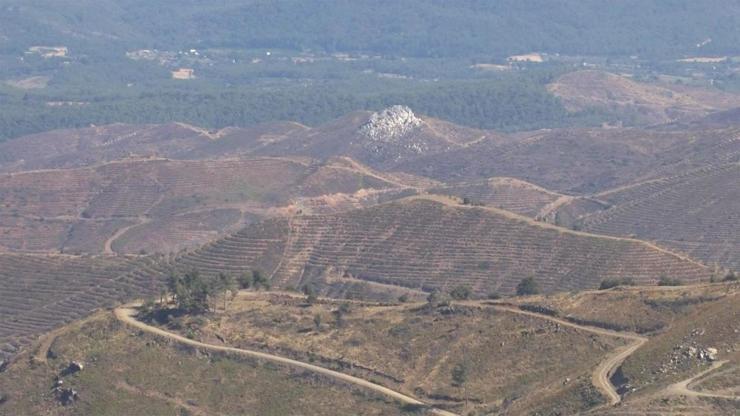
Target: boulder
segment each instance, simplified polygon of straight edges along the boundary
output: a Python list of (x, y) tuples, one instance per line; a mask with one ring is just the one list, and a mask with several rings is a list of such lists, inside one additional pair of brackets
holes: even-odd
[(62, 405), (67, 406), (73, 404), (79, 397), (78, 393), (74, 389), (68, 388), (61, 388), (56, 390), (57, 394), (57, 398)]
[(72, 361), (68, 366), (68, 367), (63, 370), (61, 375), (64, 376), (72, 375), (81, 371), (84, 369), (84, 364), (80, 362), (76, 361)]
[(388, 108), (380, 112), (374, 113), (366, 123), (360, 127), (360, 132), (372, 140), (390, 142), (402, 137), (422, 125), (423, 121), (415, 115), (409, 107), (397, 105)]

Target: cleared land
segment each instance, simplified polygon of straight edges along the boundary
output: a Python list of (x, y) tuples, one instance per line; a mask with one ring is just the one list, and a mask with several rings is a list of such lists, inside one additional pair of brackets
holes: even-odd
[[(81, 414), (110, 415), (136, 414), (177, 415), (187, 414), (200, 415), (254, 414), (275, 416), (290, 414), (333, 415), (340, 414), (375, 415), (407, 415), (397, 403), (386, 399), (381, 395), (305, 371), (233, 354), (202, 350), (177, 344), (157, 336), (138, 333), (116, 320), (110, 312), (96, 314), (77, 329), (62, 334), (52, 342), (47, 364), (33, 364), (26, 360), (19, 360), (0, 376), (0, 390), (6, 399), (0, 407), (1, 414), (43, 414), (58, 415)], [(85, 363), (84, 371), (63, 377), (64, 387), (78, 391), (80, 399), (72, 406), (62, 407), (52, 389), (55, 380), (73, 359)]]
[(652, 84), (637, 82), (627, 77), (600, 71), (576, 71), (564, 75), (548, 86), (549, 90), (561, 99), (570, 111), (582, 111), (597, 108), (610, 111), (617, 114), (623, 114), (624, 118), (633, 122), (653, 124), (669, 122), (681, 118), (703, 116), (711, 112), (740, 106), (740, 96), (716, 90), (697, 88), (671, 84)]
[(135, 263), (130, 260), (110, 257), (101, 258), (58, 256), (0, 254), (0, 313), (3, 318), (0, 324), (0, 355), (5, 356), (13, 355), (43, 334), (72, 321), (86, 316), (96, 309), (112, 305), (131, 297), (153, 292), (153, 287), (160, 285), (147, 272), (150, 261), (144, 260)]
[(293, 198), (315, 198), (327, 195), (345, 195), (349, 198), (361, 191), (367, 193), (398, 188), (403, 185), (391, 183), (363, 167), (345, 159), (334, 160), (323, 164), (279, 158), (260, 158), (201, 161), (143, 160), (115, 162), (88, 168), (33, 171), (0, 175), (0, 250), (81, 253), (110, 253), (168, 252), (201, 245), (262, 217), (280, 215), (280, 209), (290, 209)]
[(522, 278), (535, 276), (545, 292), (596, 288), (602, 279), (630, 277), (644, 284), (655, 283), (663, 274), (690, 282), (708, 280), (712, 273), (708, 268), (691, 260), (636, 240), (612, 238), (570, 231), (492, 208), (464, 206), (443, 197), (421, 196), (364, 209), (329, 215), (297, 215), (288, 219), (272, 220), (248, 227), (238, 233), (183, 256), (175, 263), (183, 269), (194, 268), (209, 275), (225, 272), (237, 275), (255, 269), (261, 270), (271, 277), (275, 287), (300, 287), (310, 282), (334, 296), (372, 296), (389, 297), (388, 293), (373, 293), (373, 287), (362, 282), (393, 288), (428, 292), (435, 289), (447, 290), (459, 285), (468, 286), (478, 297), (493, 293), (510, 294)]

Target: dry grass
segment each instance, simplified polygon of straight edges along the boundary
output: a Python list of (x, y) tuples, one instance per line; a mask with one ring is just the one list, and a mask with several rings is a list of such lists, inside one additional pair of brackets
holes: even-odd
[[(172, 326), (210, 343), (257, 349), (312, 362), (359, 376), (429, 401), (455, 406), (456, 411), (464, 414), (472, 410), (485, 413), (504, 411), (515, 414), (553, 407), (552, 403), (559, 402), (561, 410), (583, 409), (601, 401), (600, 395), (590, 384), (590, 372), (607, 352), (623, 344), (620, 340), (586, 333), (537, 318), (495, 311), (482, 305), (456, 306), (450, 309), (430, 309), (421, 304), (385, 306), (353, 302), (340, 324), (335, 313), (342, 301), (325, 301), (312, 305), (305, 304), (302, 298), (289, 295), (258, 295), (244, 291), (237, 300), (211, 318), (177, 323)], [(462, 388), (452, 382), (452, 369), (460, 363), (468, 368), (467, 381)]]
[[(9, 400), (0, 406), (1, 414), (96, 415), (180, 415), (184, 414), (205, 415), (245, 414), (272, 415), (327, 415), (346, 414), (369, 415), (399, 415), (403, 413), (396, 404), (387, 402), (382, 398), (310, 375), (259, 362), (215, 354), (207, 354), (170, 344), (149, 336), (143, 336), (123, 327), (108, 313), (101, 313), (87, 324), (56, 339), (51, 350), (55, 357), (46, 365), (33, 365), (22, 359), (8, 369), (0, 380), (0, 390)], [(58, 405), (50, 390), (56, 376), (72, 359), (86, 363), (83, 372), (64, 378), (64, 386), (78, 390), (80, 400), (72, 406), (64, 407)]]

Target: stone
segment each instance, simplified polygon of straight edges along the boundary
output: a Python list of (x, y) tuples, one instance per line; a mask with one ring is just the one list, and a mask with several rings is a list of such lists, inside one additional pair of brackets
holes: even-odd
[(366, 123), (360, 127), (360, 132), (369, 138), (374, 141), (392, 142), (406, 135), (422, 125), (423, 121), (415, 115), (411, 109), (406, 106), (396, 105), (375, 113), (374, 113)]
[(68, 366), (62, 373), (62, 376), (66, 376), (74, 374), (79, 372), (83, 370), (84, 368), (84, 364), (80, 362), (76, 361), (72, 361)]

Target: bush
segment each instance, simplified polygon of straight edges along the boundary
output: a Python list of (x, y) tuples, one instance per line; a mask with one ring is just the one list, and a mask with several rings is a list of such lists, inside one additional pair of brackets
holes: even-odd
[(516, 289), (516, 293), (518, 296), (522, 296), (539, 294), (540, 290), (539, 286), (533, 277), (529, 277), (524, 279), (517, 285)]
[(664, 276), (661, 276), (658, 282), (658, 286), (681, 286), (684, 284), (681, 280)]
[(739, 279), (737, 274), (733, 272), (729, 272), (724, 276), (723, 281), (725, 282), (738, 281)]
[(312, 304), (316, 303), (318, 299), (315, 291), (312, 285), (305, 285), (303, 288), (303, 292), (306, 296), (306, 301), (308, 304)]
[(251, 286), (253, 278), (251, 273), (244, 273), (238, 277), (237, 281), (240, 288), (241, 289), (247, 289)]
[(441, 306), (449, 304), (449, 300), (447, 296), (443, 293), (438, 290), (435, 290), (429, 294), (427, 298), (428, 305), (434, 307)]
[(492, 292), (488, 294), (487, 297), (489, 300), (497, 300), (502, 298), (502, 297), (499, 293), (495, 292)]
[(457, 286), (450, 292), (450, 296), (455, 300), (466, 300), (470, 298), (471, 292), (470, 288), (466, 286)]
[(398, 301), (402, 303), (406, 303), (408, 300), (408, 296), (407, 294), (403, 294), (398, 297)]
[(625, 278), (621, 279), (606, 279), (602, 281), (600, 285), (599, 290), (604, 290), (613, 288), (619, 286), (634, 286), (635, 284), (634, 280), (630, 278)]

